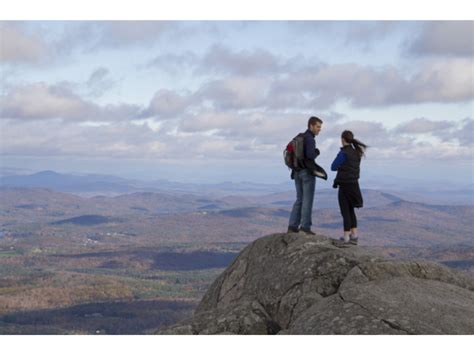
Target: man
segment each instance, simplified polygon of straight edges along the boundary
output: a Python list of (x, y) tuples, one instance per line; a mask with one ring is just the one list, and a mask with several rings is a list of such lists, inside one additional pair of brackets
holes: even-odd
[(316, 165), (314, 159), (319, 155), (319, 151), (316, 147), (315, 136), (319, 134), (323, 121), (319, 118), (314, 116), (309, 118), (308, 123), (308, 128), (304, 134), (304, 158), (301, 164), (301, 168), (293, 170), (291, 175), (295, 182), (297, 197), (296, 201), (293, 206), (290, 216), (288, 230), (289, 233), (293, 232), (296, 233), (301, 231), (308, 235), (316, 235), (311, 229), (312, 221), (312, 211), (315, 188), (315, 181), (316, 177), (313, 173)]

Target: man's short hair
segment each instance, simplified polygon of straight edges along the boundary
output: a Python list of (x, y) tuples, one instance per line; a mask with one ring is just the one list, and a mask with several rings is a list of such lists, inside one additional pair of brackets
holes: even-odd
[(309, 129), (311, 125), (316, 125), (314, 124), (318, 123), (322, 124), (324, 122), (321, 119), (315, 116), (313, 116), (309, 118), (308, 123), (308, 127)]

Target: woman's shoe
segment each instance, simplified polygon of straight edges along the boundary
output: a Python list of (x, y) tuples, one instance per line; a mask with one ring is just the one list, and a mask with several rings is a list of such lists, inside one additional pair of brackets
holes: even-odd
[(356, 237), (357, 238), (350, 237), (349, 242), (350, 244), (357, 245), (358, 243), (358, 238)]
[(334, 240), (333, 245), (338, 246), (336, 247), (341, 247), (345, 248), (350, 246), (349, 242), (346, 242), (343, 236), (339, 238), (340, 239)]
[(358, 244), (358, 237), (356, 237), (351, 233), (349, 236), (349, 243), (356, 245)]

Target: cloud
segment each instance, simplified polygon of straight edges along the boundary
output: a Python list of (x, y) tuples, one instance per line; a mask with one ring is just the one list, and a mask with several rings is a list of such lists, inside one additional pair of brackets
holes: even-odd
[(39, 120), (48, 119), (56, 119), (84, 121), (88, 120), (99, 121), (122, 120), (128, 120), (136, 118), (140, 109), (138, 106), (126, 104), (109, 104), (101, 106), (89, 101), (83, 99), (77, 95), (69, 88), (63, 85), (55, 85), (49, 86), (44, 83), (36, 83), (18, 86), (11, 88), (9, 92), (0, 97), (1, 114), (0, 118), (7, 119)]
[(102, 29), (100, 38), (96, 46), (103, 46), (118, 47), (138, 44), (139, 45), (148, 44), (155, 41), (159, 38), (172, 26), (172, 22), (164, 21), (109, 21), (105, 22), (99, 22), (99, 25)]
[(4, 137), (2, 141), (2, 155), (31, 156), (75, 156), (89, 158), (133, 158), (138, 159), (163, 154), (166, 148), (157, 138), (157, 134), (146, 124), (138, 125), (127, 122), (116, 122), (112, 124), (97, 126), (92, 126), (75, 123), (66, 125), (58, 121), (52, 121), (47, 125), (37, 121), (25, 121), (21, 122), (0, 122)]
[(91, 74), (87, 82), (88, 85), (92, 86), (96, 83), (101, 81), (107, 76), (109, 72), (108, 69), (107, 69), (103, 67), (99, 67)]
[(164, 48), (172, 48), (177, 44), (182, 47), (196, 43), (201, 40), (201, 36), (212, 36), (216, 38), (223, 37), (224, 29), (215, 30), (216, 24), (212, 21), (179, 21), (157, 20), (118, 20), (106, 21), (69, 21), (65, 24), (61, 24), (62, 28), (62, 35), (52, 43), (57, 52), (63, 55), (74, 54), (81, 51), (87, 54), (103, 50), (116, 50), (118, 55), (123, 54), (122, 50), (140, 48), (151, 49), (157, 44), (161, 45), (159, 49), (160, 54), (150, 61), (139, 67), (150, 67), (159, 66), (171, 71), (175, 68), (182, 68), (183, 61), (176, 65), (174, 61), (182, 55), (173, 53), (161, 54)]
[[(379, 107), (408, 104), (465, 102), (474, 99), (474, 74), (472, 60), (463, 58), (428, 59), (418, 63), (416, 67), (406, 71), (394, 66), (380, 66), (362, 65), (355, 63), (339, 63), (333, 64), (309, 60), (303, 56), (296, 56), (290, 59), (272, 53), (264, 49), (259, 49), (236, 51), (223, 46), (212, 46), (204, 55), (199, 56), (188, 51), (183, 55), (170, 54), (159, 56), (147, 65), (178, 73), (187, 70), (191, 73), (199, 75), (206, 80), (194, 95), (194, 100), (199, 99), (213, 103), (214, 107), (222, 110), (253, 109), (257, 108), (269, 110), (312, 109), (316, 107), (326, 109), (341, 101), (350, 103), (354, 107)], [(362, 32), (385, 24), (362, 24), (355, 26), (365, 28)], [(387, 31), (391, 32), (397, 24), (389, 22)]]
[(430, 133), (440, 131), (444, 131), (449, 129), (455, 125), (455, 123), (451, 121), (441, 120), (443, 121), (435, 121), (424, 118), (416, 118), (398, 125), (394, 130), (395, 132), (405, 134), (411, 134)]
[(383, 40), (390, 35), (409, 25), (405, 20), (404, 22), (398, 21), (345, 21), (343, 26), (345, 34), (345, 44), (358, 44), (364, 46)]
[[(153, 130), (146, 124), (137, 124), (129, 122), (115, 122), (98, 126), (92, 126), (77, 122), (66, 124), (56, 121), (49, 121), (47, 125), (38, 121), (0, 121), (0, 128), (2, 133), (1, 148), (2, 156), (41, 156), (97, 158), (118, 159), (122, 158), (133, 159), (167, 159), (176, 157), (177, 152), (184, 154), (180, 159), (181, 163), (198, 159), (221, 159), (234, 160), (248, 157), (247, 153), (237, 150), (236, 146), (240, 144), (251, 144), (251, 139), (228, 139), (221, 137), (214, 137), (203, 134), (173, 134), (160, 130)], [(265, 158), (266, 151), (259, 144), (251, 158), (256, 160)]]
[(375, 122), (359, 120), (354, 120), (352, 121), (348, 121), (324, 125), (320, 135), (321, 136), (320, 140), (333, 150), (340, 146), (340, 141), (341, 133), (345, 130), (349, 130), (353, 132), (355, 138), (358, 139), (366, 144), (372, 149), (386, 149), (389, 147), (397, 147), (401, 142), (398, 138), (396, 138), (389, 129), (379, 122)]
[(267, 50), (261, 48), (257, 48), (253, 50), (249, 50), (233, 51), (227, 47), (220, 45), (213, 45), (199, 62), (196, 72), (201, 73), (227, 74), (239, 76), (258, 76), (276, 72), (283, 66), (282, 58), (274, 55)]
[[(184, 116), (179, 122), (178, 131), (189, 133), (202, 132), (211, 133), (211, 136), (240, 141), (250, 140), (254, 144), (274, 145), (285, 144), (298, 133), (306, 130), (307, 120), (313, 114), (300, 112), (296, 113), (266, 112), (246, 112), (242, 113), (237, 111), (226, 112), (210, 111), (205, 111), (197, 114)], [(325, 123), (323, 127), (326, 125), (331, 126), (342, 119), (345, 115), (335, 112), (319, 112), (318, 115)], [(240, 150), (250, 145), (246, 144), (238, 144)]]
[(198, 55), (190, 51), (180, 54), (172, 53), (162, 54), (154, 58), (144, 65), (145, 68), (158, 68), (172, 73), (176, 73), (184, 69), (193, 69), (193, 75), (206, 76), (214, 75), (235, 76), (261, 76), (277, 74), (289, 66), (288, 59), (278, 56), (263, 48), (255, 48), (251, 50), (233, 50), (226, 46), (218, 44), (214, 44), (202, 55)]
[(86, 52), (92, 52), (104, 49), (117, 49), (138, 46), (148, 46), (161, 40), (163, 37), (179, 27), (177, 22), (163, 21), (79, 21), (72, 23), (68, 22), (64, 29), (62, 37), (55, 42), (55, 46), (63, 53), (67, 53), (79, 47)]
[(148, 106), (140, 115), (142, 117), (154, 117), (159, 120), (164, 119), (177, 118), (178, 116), (186, 114), (187, 109), (193, 105), (193, 98), (191, 94), (187, 94), (181, 95), (173, 91), (165, 89), (160, 89), (155, 93)]
[[(380, 122), (375, 122), (359, 120), (349, 120), (342, 114), (334, 112), (305, 113), (301, 112), (285, 113), (277, 111), (241, 111), (237, 110), (224, 112), (211, 110), (183, 116), (178, 122), (178, 132), (183, 132), (191, 136), (203, 133), (207, 134), (209, 144), (216, 140), (224, 139), (235, 142), (233, 150), (242, 152), (262, 150), (266, 152), (268, 158), (277, 151), (298, 132), (305, 130), (308, 115), (316, 114), (323, 119), (324, 123), (320, 136), (317, 137), (318, 147), (326, 152), (337, 151), (340, 144), (340, 135), (342, 131), (348, 129), (352, 131), (358, 139), (369, 145), (373, 159), (415, 159), (419, 156), (424, 156), (429, 159), (434, 159), (428, 155), (430, 149), (437, 153), (436, 158), (444, 159), (448, 157), (466, 159), (466, 147), (472, 144), (472, 120), (467, 119), (461, 124), (454, 121), (437, 121), (426, 118), (416, 118), (390, 129)], [(233, 152), (228, 159), (235, 157), (237, 153)], [(437, 139), (426, 139), (430, 136)]]
[[(378, 122), (358, 121), (349, 121), (329, 127), (323, 131), (320, 139), (322, 152), (335, 151), (340, 144), (339, 138), (342, 130), (348, 129), (354, 132), (355, 137), (368, 145), (367, 158), (374, 161), (387, 159), (393, 161), (395, 167), (401, 160), (409, 160), (423, 162), (432, 162), (442, 160), (472, 160), (472, 142), (468, 144), (469, 136), (465, 129), (472, 128), (472, 121), (463, 120), (464, 124), (460, 126), (453, 124), (444, 130), (439, 129), (434, 121), (426, 119), (427, 124), (420, 124), (421, 119), (415, 119), (391, 129)], [(427, 139), (427, 134), (440, 140)], [(463, 138), (466, 142), (462, 143)], [(409, 131), (409, 135), (405, 134)]]
[(0, 24), (0, 62), (15, 64), (21, 63), (26, 64), (34, 64), (42, 62), (48, 58), (52, 49), (39, 35), (26, 32), (17, 22), (8, 22), (2, 21)]
[[(208, 134), (209, 142), (216, 138), (235, 141), (235, 149), (239, 151), (260, 149), (273, 151), (278, 150), (285, 145), (297, 134), (306, 130), (308, 118), (313, 114), (303, 112), (295, 113), (269, 112), (243, 112), (233, 111), (224, 113), (222, 112), (208, 111), (197, 114), (186, 116), (180, 120), (178, 127), (178, 132), (194, 133), (204, 132)], [(336, 112), (319, 112), (318, 116), (322, 118), (325, 123), (323, 126), (323, 132), (326, 128), (326, 124), (330, 128), (344, 116)]]
[[(237, 112), (227, 113), (207, 111), (199, 114), (185, 116), (178, 120), (165, 121), (153, 130), (147, 123), (140, 124), (128, 121), (109, 121), (96, 124), (92, 122), (51, 120), (47, 121), (21, 120), (6, 120), (0, 121), (2, 156), (53, 156), (118, 159), (167, 159), (185, 148), (183, 161), (224, 159), (229, 162), (241, 160), (248, 161), (275, 162), (279, 161), (284, 147), (293, 136), (306, 129), (307, 115), (303, 114), (270, 112), (250, 113)], [(366, 158), (372, 160), (424, 160), (435, 161), (439, 159), (464, 160), (472, 156), (472, 138), (473, 120), (468, 117), (449, 129), (441, 130), (434, 126), (419, 128), (420, 119), (414, 119), (409, 123), (390, 129), (381, 123), (357, 120), (353, 121), (341, 121), (338, 113), (322, 113), (318, 115), (325, 121), (320, 135), (316, 138), (318, 147), (321, 151), (320, 163), (329, 164), (335, 156), (340, 146), (340, 133), (346, 129), (352, 130), (357, 138), (369, 145)], [(426, 133), (440, 139), (426, 139)], [(405, 134), (407, 127), (411, 127), (409, 135)], [(333, 114), (336, 118), (333, 122), (330, 118)], [(424, 119), (430, 124), (435, 121)]]
[(406, 101), (413, 100), (412, 102), (460, 102), (474, 99), (474, 73), (472, 59), (455, 59), (451, 60), (436, 61), (428, 63), (415, 75), (409, 81), (409, 91), (400, 97)]
[(453, 133), (453, 138), (456, 138), (459, 142), (459, 143), (463, 145), (472, 146), (474, 143), (474, 120), (471, 118), (467, 118), (462, 121), (464, 125)]
[(421, 56), (462, 56), (472, 58), (474, 51), (474, 21), (431, 21), (423, 23), (421, 31), (412, 41), (407, 44), (407, 51), (411, 54)]
[(200, 59), (196, 54), (190, 51), (186, 51), (185, 53), (181, 54), (169, 53), (160, 55), (151, 60), (141, 67), (148, 68), (157, 68), (168, 72), (174, 74), (181, 73), (184, 69), (188, 68), (195, 67)]
[(261, 107), (264, 105), (268, 83), (267, 79), (252, 77), (240, 77), (236, 76), (217, 80), (213, 80), (204, 84), (196, 93), (196, 97), (203, 100), (207, 100), (213, 103), (214, 108), (223, 110), (242, 109)]
[[(291, 67), (287, 65), (268, 65), (266, 72), (262, 71), (257, 75), (247, 75), (260, 66), (249, 67), (245, 65), (246, 61), (239, 58), (218, 61), (220, 75), (212, 74), (212, 65), (207, 68), (212, 79), (204, 83), (193, 95), (195, 103), (207, 101), (212, 103), (214, 108), (223, 110), (252, 109), (258, 108), (267, 110), (310, 109), (318, 108), (327, 109), (336, 103), (342, 101), (348, 102), (354, 107), (379, 107), (408, 104), (465, 102), (474, 99), (474, 73), (471, 60), (459, 58), (447, 60), (427, 60), (419, 69), (408, 75), (394, 66), (377, 67), (352, 63), (328, 64), (329, 63), (302, 64), (303, 58), (298, 64), (295, 60)], [(203, 74), (205, 64), (195, 64)], [(238, 75), (230, 74), (238, 72), (246, 75)], [(275, 63), (284, 61), (275, 59)]]
[(374, 51), (382, 41), (387, 41), (389, 37), (406, 30), (407, 27), (415, 25), (415, 22), (401, 21), (340, 21), (318, 20), (310, 21), (291, 21), (287, 22), (287, 26), (292, 33), (295, 41), (300, 41), (304, 38), (304, 43), (318, 37), (330, 39), (329, 47), (344, 48), (348, 47), (356, 49), (361, 49), (365, 51)]
[(85, 84), (87, 87), (89, 92), (89, 96), (98, 97), (102, 96), (104, 92), (114, 87), (116, 84), (115, 80), (110, 78), (110, 73), (108, 69), (104, 67), (97, 67), (91, 74), (89, 78)]
[[(451, 125), (451, 129), (444, 131), (436, 131), (432, 133), (438, 137), (442, 140), (446, 142), (451, 142), (455, 139), (459, 144), (459, 145), (472, 148), (474, 144), (474, 120), (469, 117), (462, 120), (459, 124), (455, 125)], [(471, 154), (473, 153), (471, 150)]]
[[(271, 84), (270, 93), (278, 98), (288, 96), (294, 98), (298, 104), (304, 107), (317, 107), (326, 108), (340, 100), (348, 101), (355, 107), (371, 107), (421, 103), (426, 102), (461, 102), (471, 100), (474, 96), (474, 89), (472, 83), (474, 79), (471, 60), (457, 59), (446, 61), (429, 61), (421, 69), (410, 76), (405, 75), (394, 67), (385, 67), (379, 68), (351, 63), (343, 64), (321, 64), (303, 68), (290, 74), (286, 78), (274, 80)], [(278, 99), (274, 104), (280, 106)], [(271, 101), (268, 106), (272, 106)]]
[[(453, 133), (453, 138), (457, 139), (461, 145), (465, 145), (471, 147), (474, 145), (474, 120), (471, 118), (467, 118), (463, 120), (463, 126), (459, 129)], [(471, 149), (471, 151), (471, 157), (473, 153)]]
[(191, 133), (196, 132), (203, 132), (216, 130), (223, 129), (228, 129), (235, 126), (240, 126), (242, 121), (237, 115), (233, 114), (226, 113), (220, 112), (202, 112), (198, 114), (190, 115), (181, 120), (178, 129), (183, 132), (187, 132)]

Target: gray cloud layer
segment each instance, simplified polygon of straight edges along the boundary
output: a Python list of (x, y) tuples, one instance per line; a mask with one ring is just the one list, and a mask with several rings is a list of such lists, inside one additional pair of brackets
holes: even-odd
[(68, 53), (77, 48), (79, 48), (87, 52), (110, 48), (115, 49), (133, 46), (144, 46), (152, 44), (160, 40), (163, 36), (176, 27), (175, 23), (166, 21), (80, 21), (69, 24), (66, 28), (62, 37), (53, 43), (61, 53)]
[(294, 97), (303, 94), (307, 98), (305, 107), (327, 107), (339, 100), (347, 100), (357, 107), (386, 106), (401, 104), (409, 104), (427, 102), (456, 102), (472, 100), (474, 96), (472, 62), (468, 60), (455, 60), (447, 62), (443, 61), (427, 63), (412, 76), (406, 76), (394, 67), (377, 68), (350, 63), (344, 64), (322, 64), (301, 69), (293, 73), (289, 74), (287, 78), (275, 80), (269, 91), (279, 97), (287, 95)]
[(434, 21), (423, 23), (422, 29), (419, 34), (408, 46), (408, 51), (413, 54), (423, 56), (427, 55), (442, 56), (462, 56), (470, 58), (474, 55), (474, 21)]
[[(6, 120), (0, 122), (2, 137), (2, 154), (10, 156), (63, 156), (148, 159), (166, 159), (185, 149), (184, 160), (192, 159), (262, 160), (266, 161), (279, 159), (285, 144), (300, 130), (304, 130), (307, 116), (275, 113), (244, 115), (237, 113), (217, 114), (209, 113), (188, 117), (179, 121), (179, 127), (177, 132), (174, 125), (164, 125), (157, 129), (152, 129), (146, 124), (136, 124), (125, 121), (117, 121), (98, 126), (91, 126), (78, 122), (63, 123), (59, 120), (51, 121), (47, 126), (38, 121), (28, 121)], [(357, 121), (341, 121), (338, 114), (330, 113), (321, 115), (324, 121), (323, 129), (317, 139), (323, 161), (330, 161), (339, 149), (341, 132), (346, 129), (352, 130), (358, 138), (370, 146), (368, 153), (370, 159), (428, 159), (432, 161), (439, 159), (472, 159), (473, 135), (474, 121), (471, 117), (447, 126), (443, 122), (417, 118), (389, 130), (381, 122)]]
[(49, 57), (51, 49), (49, 46), (38, 34), (28, 33), (16, 22), (12, 21), (2, 21), (0, 24), (0, 62), (6, 63), (33, 64), (42, 62)]
[(213, 45), (200, 61), (196, 71), (206, 74), (212, 73), (215, 74), (227, 74), (239, 76), (259, 76), (267, 74), (272, 74), (282, 70), (282, 59), (277, 57), (267, 50), (264, 49), (246, 50), (235, 52), (224, 46), (220, 45)]
[(153, 117), (159, 120), (166, 119), (175, 118), (179, 116), (185, 115), (188, 108), (194, 104), (193, 95), (182, 95), (170, 90), (160, 89), (155, 93), (146, 109), (141, 112), (140, 117)]
[(56, 119), (83, 121), (90, 120), (95, 121), (126, 120), (135, 118), (139, 115), (140, 108), (135, 105), (124, 104), (110, 105), (99, 105), (91, 101), (85, 100), (68, 88), (62, 85), (57, 85), (49, 86), (43, 83), (30, 84), (14, 87), (6, 94), (0, 97), (0, 118), (6, 119), (29, 120)]
[(99, 97), (103, 95), (106, 91), (113, 88), (117, 84), (115, 80), (111, 78), (110, 72), (107, 68), (103, 67), (98, 67), (93, 71), (88, 79), (85, 84), (89, 92), (89, 96), (95, 97)]
[[(463, 58), (447, 60), (427, 60), (411, 75), (406, 74), (396, 67), (380, 67), (366, 66), (354, 63), (330, 64), (318, 62), (313, 64), (307, 64), (306, 58), (281, 58), (267, 51), (256, 49), (252, 51), (234, 51), (221, 46), (214, 46), (203, 56), (185, 54), (181, 60), (188, 69), (192, 64), (184, 58), (194, 58), (194, 73), (215, 77), (206, 82), (196, 94), (199, 99), (213, 102), (215, 107), (221, 109), (250, 109), (258, 107), (274, 109), (283, 109), (295, 107), (304, 108), (328, 108), (339, 100), (346, 100), (356, 107), (371, 107), (430, 102), (460, 102), (474, 99), (474, 74), (472, 60)], [(163, 57), (156, 57), (154, 62), (162, 62)]]
[[(457, 36), (473, 23), (449, 24), (435, 22), (427, 24), (411, 44), (410, 52), (424, 57), (408, 72), (396, 66), (377, 67), (350, 62), (329, 64), (300, 56), (292, 58), (279, 56), (264, 48), (237, 50), (220, 45), (211, 46), (202, 56), (186, 50), (181, 54), (161, 53), (144, 66), (169, 71), (173, 76), (186, 70), (202, 82), (195, 91), (159, 89), (144, 99), (143, 107), (124, 103), (111, 105), (97, 104), (89, 96), (97, 97), (117, 84), (107, 67), (95, 67), (82, 83), (63, 82), (51, 85), (40, 82), (8, 87), (0, 98), (2, 138), (2, 155), (64, 155), (142, 158), (164, 158), (193, 143), (186, 159), (222, 158), (227, 159), (269, 159), (281, 154), (284, 144), (306, 124), (306, 119), (317, 111), (325, 121), (319, 143), (324, 151), (337, 151), (340, 131), (350, 129), (371, 147), (371, 157), (394, 157), (410, 159), (419, 156), (465, 159), (472, 156), (473, 120), (469, 117), (460, 122), (431, 120), (427, 118), (417, 118), (389, 129), (379, 122), (350, 121), (331, 111), (333, 105), (343, 100), (358, 108), (366, 108), (425, 103), (448, 103), (467, 102), (473, 99), (474, 74), (472, 60), (472, 49), (466, 41), (472, 38), (472, 33), (459, 40)], [(66, 52), (76, 47), (94, 50), (102, 48), (117, 48), (154, 43), (172, 29), (168, 23), (140, 22), (80, 23), (53, 46)], [(21, 28), (2, 23), (2, 35), (7, 33), (7, 40), (3, 42), (0, 60), (9, 63), (38, 63), (46, 58), (49, 45), (37, 36), (24, 32)], [(373, 32), (382, 28), (384, 37), (394, 31), (391, 24), (378, 23), (357, 25), (347, 40), (356, 41), (367, 36), (375, 40), (381, 39)], [(159, 123), (159, 128), (153, 129), (146, 124), (138, 125), (131, 121), (150, 118)], [(83, 121), (93, 121), (106, 124), (98, 126), (89, 126)]]
[(412, 120), (398, 125), (395, 131), (399, 133), (414, 134), (424, 133), (428, 133), (442, 131), (449, 129), (455, 126), (455, 122), (443, 120), (444, 121), (433, 121), (426, 118), (416, 118)]

